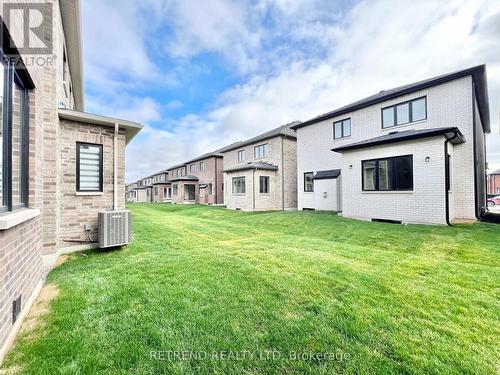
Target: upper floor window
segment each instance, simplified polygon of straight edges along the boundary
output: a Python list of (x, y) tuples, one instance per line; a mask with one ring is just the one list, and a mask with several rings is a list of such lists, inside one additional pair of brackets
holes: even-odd
[(363, 191), (401, 191), (413, 190), (413, 159), (412, 154), (408, 156), (404, 156), (379, 159), (362, 161), (362, 187)]
[(202, 161), (199, 163), (200, 171), (204, 171), (205, 169), (205, 163), (206, 162)]
[(409, 101), (388, 107), (382, 109), (382, 128), (390, 128), (396, 126), (418, 121), (426, 119), (427, 114), (426, 101), (426, 97), (419, 98)]
[(186, 167), (183, 167), (181, 170), (181, 176), (185, 176), (186, 174)]
[(266, 144), (262, 144), (264, 145), (255, 146), (254, 151), (254, 156), (256, 159), (261, 158), (267, 157), (268, 153), (268, 145)]
[(314, 190), (314, 182), (313, 178), (314, 174), (313, 172), (307, 172), (305, 173), (304, 174), (304, 192), (313, 192)]
[(191, 164), (189, 167), (189, 172), (191, 173), (195, 173), (196, 171), (196, 164)]
[(351, 136), (351, 118), (336, 122), (335, 122), (333, 126), (334, 128), (334, 139), (344, 138), (347, 137)]
[(28, 160), (29, 140), (28, 91), (15, 70), (13, 65), (5, 65), (0, 63), (0, 212), (11, 211), (28, 206)]
[(98, 144), (79, 143), (78, 141), (77, 146), (76, 166), (77, 170), (76, 189), (79, 192), (103, 192), (103, 146)]
[(239, 151), (238, 152), (238, 161), (239, 163), (243, 163), (245, 159), (245, 150), (241, 150)]

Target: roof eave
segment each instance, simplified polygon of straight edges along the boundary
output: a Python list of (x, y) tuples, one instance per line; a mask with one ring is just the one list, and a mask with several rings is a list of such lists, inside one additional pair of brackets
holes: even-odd
[(60, 8), (68, 58), (69, 66), (72, 82), (73, 92), (76, 109), (82, 111), (84, 110), (84, 95), (82, 46), (81, 29), (81, 7), (80, 0), (60, 0)]
[(488, 93), (486, 79), (486, 67), (484, 64), (477, 66), (446, 75), (427, 82), (394, 92), (373, 99), (356, 105), (348, 105), (339, 110), (328, 113), (303, 122), (290, 128), (296, 131), (301, 128), (336, 117), (389, 100), (431, 87), (437, 86), (448, 82), (468, 76), (472, 76), (476, 84), (476, 92), (478, 100), (478, 104), (482, 122), (485, 133), (490, 133), (490, 127)]
[(126, 136), (126, 145), (143, 129), (143, 125), (141, 124), (125, 120), (104, 116), (82, 112), (65, 109), (59, 109), (58, 112), (60, 119), (84, 123), (91, 125), (97, 125), (109, 127), (113, 127), (114, 129), (115, 124), (118, 124), (120, 129), (125, 130)]
[(340, 153), (359, 149), (368, 148), (390, 144), (427, 138), (435, 137), (440, 136), (444, 136), (450, 141), (455, 144), (465, 143), (465, 138), (457, 127), (447, 130), (440, 130), (438, 131), (419, 134), (412, 134), (405, 137), (384, 139), (371, 142), (371, 143), (360, 144), (356, 144), (348, 145), (331, 149), (331, 151)]

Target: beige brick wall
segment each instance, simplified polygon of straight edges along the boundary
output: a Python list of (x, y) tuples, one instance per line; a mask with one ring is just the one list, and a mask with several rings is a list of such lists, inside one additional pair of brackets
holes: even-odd
[[(61, 121), (60, 137), (59, 141), (60, 149), (59, 161), (61, 172), (59, 176), (59, 183), (61, 187), (60, 198), (60, 205), (59, 246), (67, 246), (71, 243), (64, 240), (85, 240), (84, 224), (91, 224), (93, 228), (93, 235), (96, 236), (97, 222), (97, 215), (99, 211), (113, 208), (113, 162), (114, 158), (113, 151), (114, 128), (85, 124), (69, 121)], [(77, 195), (76, 188), (76, 141), (103, 145), (103, 191), (101, 195)], [(118, 140), (118, 209), (124, 208), (125, 202), (125, 185), (124, 181), (125, 171), (125, 133), (120, 130)]]

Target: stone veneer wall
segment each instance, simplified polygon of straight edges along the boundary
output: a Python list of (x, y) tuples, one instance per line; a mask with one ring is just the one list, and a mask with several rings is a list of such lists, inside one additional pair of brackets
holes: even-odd
[[(76, 122), (63, 120), (61, 124), (59, 144), (60, 152), (59, 162), (61, 171), (59, 183), (61, 187), (60, 198), (60, 209), (58, 213), (60, 217), (59, 234), (59, 247), (71, 246), (70, 242), (64, 240), (85, 240), (86, 236), (84, 229), (84, 224), (91, 224), (93, 229), (92, 234), (96, 238), (97, 222), (97, 216), (99, 211), (113, 208), (113, 164), (114, 160), (113, 147), (114, 128), (96, 125), (82, 124)], [(103, 145), (103, 193), (96, 195), (92, 193), (76, 193), (76, 145), (77, 141)], [(118, 209), (125, 208), (125, 187), (124, 183), (125, 169), (125, 133), (121, 129), (118, 136)]]

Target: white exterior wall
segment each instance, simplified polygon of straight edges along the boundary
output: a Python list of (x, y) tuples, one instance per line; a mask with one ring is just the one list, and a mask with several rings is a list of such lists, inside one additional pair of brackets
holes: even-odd
[[(453, 190), (454, 218), (475, 219), (473, 132), (472, 87), (472, 78), (469, 76), (393, 99), (334, 118), (301, 128), (297, 130), (297, 163), (298, 209), (309, 208), (316, 208), (315, 193), (304, 193), (303, 173), (308, 172), (313, 172), (332, 169), (340, 169), (342, 165), (342, 154), (330, 151), (331, 149), (352, 143), (380, 136), (395, 131), (449, 127), (458, 127), (463, 134), (466, 140), (465, 144), (454, 146), (453, 177)], [(423, 96), (427, 96), (427, 119), (422, 121), (382, 130), (381, 123), (381, 108)], [(333, 122), (351, 117), (352, 135), (346, 138), (333, 140)], [(343, 182), (343, 197), (349, 192), (350, 188), (347, 182)], [(375, 157), (382, 157), (387, 156), (382, 148)], [(342, 210), (346, 210), (347, 201), (343, 200), (342, 205)], [(342, 174), (347, 172), (342, 168)], [(360, 173), (358, 179), (362, 178)]]
[(340, 182), (340, 177), (333, 179), (322, 179), (314, 181), (314, 205), (315, 210), (322, 211), (332, 211), (337, 212), (340, 208), (339, 204), (340, 202), (340, 193), (341, 189), (339, 188)]
[[(444, 137), (439, 136), (431, 138), (350, 151), (343, 154), (342, 163), (343, 215), (347, 217), (371, 220), (376, 219), (398, 220), (407, 223), (446, 224), (445, 209), (445, 178)], [(403, 155), (413, 155), (413, 179), (414, 187), (413, 191), (377, 192), (362, 192), (362, 178), (361, 161), (383, 157), (401, 156)], [(430, 157), (430, 163), (425, 162), (425, 157)]]

